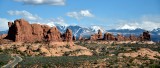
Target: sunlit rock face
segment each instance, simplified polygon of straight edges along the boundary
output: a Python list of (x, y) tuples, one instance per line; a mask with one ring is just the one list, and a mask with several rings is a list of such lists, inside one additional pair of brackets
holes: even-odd
[(8, 34), (6, 38), (7, 39), (14, 40), (12, 41), (19, 42), (30, 42), (45, 41), (64, 41), (62, 40), (69, 42), (73, 41), (72, 40), (72, 30), (68, 29), (67, 29), (65, 33), (64, 32), (64, 36), (62, 36), (63, 34), (61, 34), (59, 30), (55, 27), (50, 27), (46, 25), (34, 24), (29, 24), (29, 22), (28, 22), (23, 19), (18, 19), (13, 22), (15, 23), (11, 22), (8, 22), (8, 25), (9, 29)]

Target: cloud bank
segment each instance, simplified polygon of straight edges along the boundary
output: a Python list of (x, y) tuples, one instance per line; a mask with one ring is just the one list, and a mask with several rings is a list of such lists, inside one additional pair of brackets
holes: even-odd
[(0, 18), (0, 23), (1, 21), (0, 26), (0, 31), (7, 30), (8, 28), (8, 22), (12, 20), (9, 20), (5, 18)]
[[(20, 16), (17, 18), (22, 18), (26, 20), (30, 23), (44, 24), (43, 25), (45, 24), (46, 25), (52, 26), (50, 27), (57, 25), (68, 26), (68, 24), (66, 24), (65, 20), (61, 17), (46, 19), (42, 18), (37, 15), (31, 13), (25, 10), (19, 11), (17, 10), (13, 11), (15, 10), (12, 10), (8, 11), (8, 14), (12, 16)], [(1, 21), (0, 26), (0, 31), (3, 31), (8, 29), (8, 22), (11, 22), (9, 21), (13, 22), (15, 20), (10, 20), (6, 18), (0, 18), (0, 23)]]
[(20, 11), (17, 10), (13, 11), (15, 10), (11, 10), (7, 12), (9, 13), (7, 14), (15, 16), (19, 16), (25, 19), (34, 21), (42, 19), (37, 15), (34, 15), (29, 12), (24, 10)]
[(65, 5), (65, 0), (15, 0), (13, 1), (20, 2), (21, 2), (28, 5), (44, 5), (42, 4), (49, 5)]
[[(151, 30), (155, 29), (160, 28), (160, 16), (156, 16), (152, 15), (153, 16), (143, 16), (138, 19), (132, 20), (124, 20), (118, 19), (120, 20), (114, 20), (118, 23), (114, 23), (111, 25), (106, 27), (106, 29), (132, 29), (132, 30), (138, 28), (139, 28), (151, 31)], [(23, 18), (30, 22), (31, 23), (47, 24), (47, 25), (51, 26), (60, 25), (64, 26), (68, 26), (70, 24), (67, 24), (65, 20), (61, 17), (55, 18), (45, 19), (35, 14), (33, 14), (25, 10), (20, 11), (16, 10), (12, 10), (8, 11), (8, 14), (14, 16), (19, 16), (19, 18)], [(80, 19), (86, 17), (94, 17), (94, 15), (88, 10), (82, 10), (78, 12), (69, 12), (68, 11), (67, 16), (77, 19)], [(12, 21), (14, 20), (10, 20), (6, 18), (0, 18), (1, 23), (0, 24), (0, 28), (1, 26), (0, 30), (6, 30), (8, 29), (8, 25), (7, 22)], [(106, 25), (108, 24), (103, 23)], [(97, 22), (96, 25), (98, 24)]]

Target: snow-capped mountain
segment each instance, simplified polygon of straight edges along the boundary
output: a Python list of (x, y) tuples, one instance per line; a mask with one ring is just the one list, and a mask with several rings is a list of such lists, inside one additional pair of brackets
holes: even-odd
[(155, 35), (157, 35), (155, 34), (160, 35), (160, 28), (156, 28), (158, 29), (154, 29), (150, 32)]
[(138, 28), (139, 27), (133, 26), (132, 26), (125, 24), (125, 25), (118, 27), (117, 30), (123, 29), (134, 30)]
[(8, 32), (8, 30), (4, 31), (0, 31), (0, 35), (5, 34), (9, 33)]
[[(90, 28), (84, 27), (83, 27), (76, 25), (72, 25), (65, 27), (67, 26), (63, 26), (57, 25), (59, 26), (55, 26), (61, 31), (59, 32), (64, 33), (65, 32), (67, 28), (71, 29), (74, 36), (79, 37), (80, 35), (85, 36), (90, 36), (90, 35), (95, 33), (100, 29), (101, 31), (102, 29), (99, 28), (101, 27), (97, 28), (93, 27), (94, 28), (88, 27)], [(97, 25), (97, 27), (98, 27), (98, 26)], [(103, 31), (104, 31), (105, 30), (103, 30)]]
[(89, 29), (94, 32), (97, 33), (99, 29), (100, 30), (101, 30), (103, 34), (105, 31), (105, 29), (99, 26), (91, 26)]
[(139, 35), (143, 32), (147, 30), (145, 30), (140, 28), (137, 28), (133, 30), (129, 29), (115, 29), (107, 30), (107, 32), (110, 32), (114, 34), (120, 33), (124, 35), (131, 35), (129, 34)]
[[(136, 28), (132, 29), (134, 28), (130, 29), (131, 28), (127, 29), (128, 28), (122, 29), (116, 29), (106, 30), (99, 26), (84, 27), (83, 27), (76, 25), (64, 26), (56, 24), (55, 26), (59, 29), (61, 33), (64, 33), (65, 32), (67, 28), (71, 29), (74, 36), (79, 37), (81, 35), (84, 37), (88, 37), (92, 34), (94, 34), (98, 32), (98, 30), (100, 30), (104, 33), (107, 32), (114, 33), (112, 34), (117, 35), (117, 33), (120, 33), (126, 36), (129, 36), (131, 34), (135, 34), (133, 35), (140, 36), (138, 35), (143, 34), (141, 33), (147, 30), (145, 30), (140, 28)], [(152, 40), (155, 41), (160, 40), (160, 28), (156, 28), (158, 29), (154, 29), (151, 31), (149, 31), (151, 35)], [(0, 35), (3, 34), (7, 34), (8, 30), (4, 31), (0, 31)]]

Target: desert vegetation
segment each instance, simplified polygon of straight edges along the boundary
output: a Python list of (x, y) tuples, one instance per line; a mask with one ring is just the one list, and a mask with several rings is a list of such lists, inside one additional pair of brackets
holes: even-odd
[(0, 52), (0, 67), (1, 67), (6, 64), (11, 60), (12, 60), (11, 56), (8, 54), (3, 54), (1, 50)]
[[(59, 49), (63, 49), (62, 52), (57, 52), (57, 54), (61, 54), (63, 56), (44, 56), (45, 52), (41, 54), (35, 55), (29, 55), (25, 52), (23, 52), (17, 49), (20, 46), (17, 44), (12, 44), (12, 48), (11, 46), (10, 49), (1, 49), (1, 53), (0, 57), (3, 56), (9, 56), (2, 59), (0, 61), (3, 62), (1, 65), (7, 64), (6, 63), (11, 59), (9, 55), (4, 55), (7, 54), (20, 54), (23, 60), (23, 61), (16, 65), (16, 68), (51, 68), (49, 67), (55, 68), (59, 68), (70, 67), (74, 68), (79, 67), (94, 67), (92, 68), (99, 67), (103, 68), (106, 67), (110, 67), (114, 68), (116, 67), (125, 68), (129, 67), (134, 68), (142, 68), (146, 67), (153, 68), (159, 68), (160, 66), (160, 56), (158, 55), (160, 52), (160, 47), (159, 43), (155, 44), (130, 44), (132, 43), (124, 44), (114, 44), (116, 43), (110, 44), (101, 44), (93, 43), (81, 42), (77, 41), (79, 42), (75, 42), (75, 45), (71, 47), (66, 45), (67, 46), (61, 46), (57, 48)], [(56, 48), (58, 47), (48, 45), (46, 44), (35, 43), (29, 44), (24, 43), (21, 45), (25, 45), (29, 46), (26, 48), (33, 48), (33, 51), (30, 49), (32, 52), (39, 52), (38, 49), (36, 51), (32, 46), (32, 45), (37, 46), (43, 46), (43, 45), (47, 46), (51, 48)], [(138, 53), (138, 52), (143, 54), (133, 57), (132, 55), (129, 56), (125, 55), (121, 55), (119, 54), (126, 53)], [(86, 54), (82, 54), (81, 52), (85, 53), (87, 52), (84, 52), (86, 49), (93, 54), (87, 56)], [(150, 58), (149, 54), (150, 55), (153, 55), (154, 58)], [(144, 52), (142, 51), (146, 51), (146, 53), (142, 53)], [(81, 55), (77, 55), (80, 53), (81, 53)], [(65, 50), (66, 49), (65, 53), (63, 50)], [(149, 52), (147, 51), (151, 51), (151, 53)], [(8, 60), (3, 60), (6, 59)]]

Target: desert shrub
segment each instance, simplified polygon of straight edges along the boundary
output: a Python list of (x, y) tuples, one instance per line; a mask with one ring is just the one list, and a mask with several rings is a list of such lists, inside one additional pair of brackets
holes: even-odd
[(153, 56), (156, 58), (160, 59), (160, 56)]
[(114, 41), (111, 45), (112, 46), (116, 45), (115, 44)]
[(8, 63), (10, 59), (11, 60), (12, 59), (10, 55), (4, 54), (0, 54), (0, 67)]
[(22, 57), (23, 59), (23, 61), (19, 63), (20, 66), (25, 67), (33, 66), (35, 64), (41, 64), (43, 68), (44, 67), (50, 67), (59, 66), (63, 68), (63, 67), (67, 67), (72, 66), (79, 67), (79, 64), (80, 66), (83, 62), (88, 61), (97, 61), (95, 60), (106, 58), (106, 56), (68, 56), (54, 57), (46, 57), (39, 56), (35, 57)]
[(3, 51), (0, 47), (0, 52), (4, 52)]
[(150, 63), (149, 68), (160, 68), (160, 65), (156, 64), (151, 64)]

